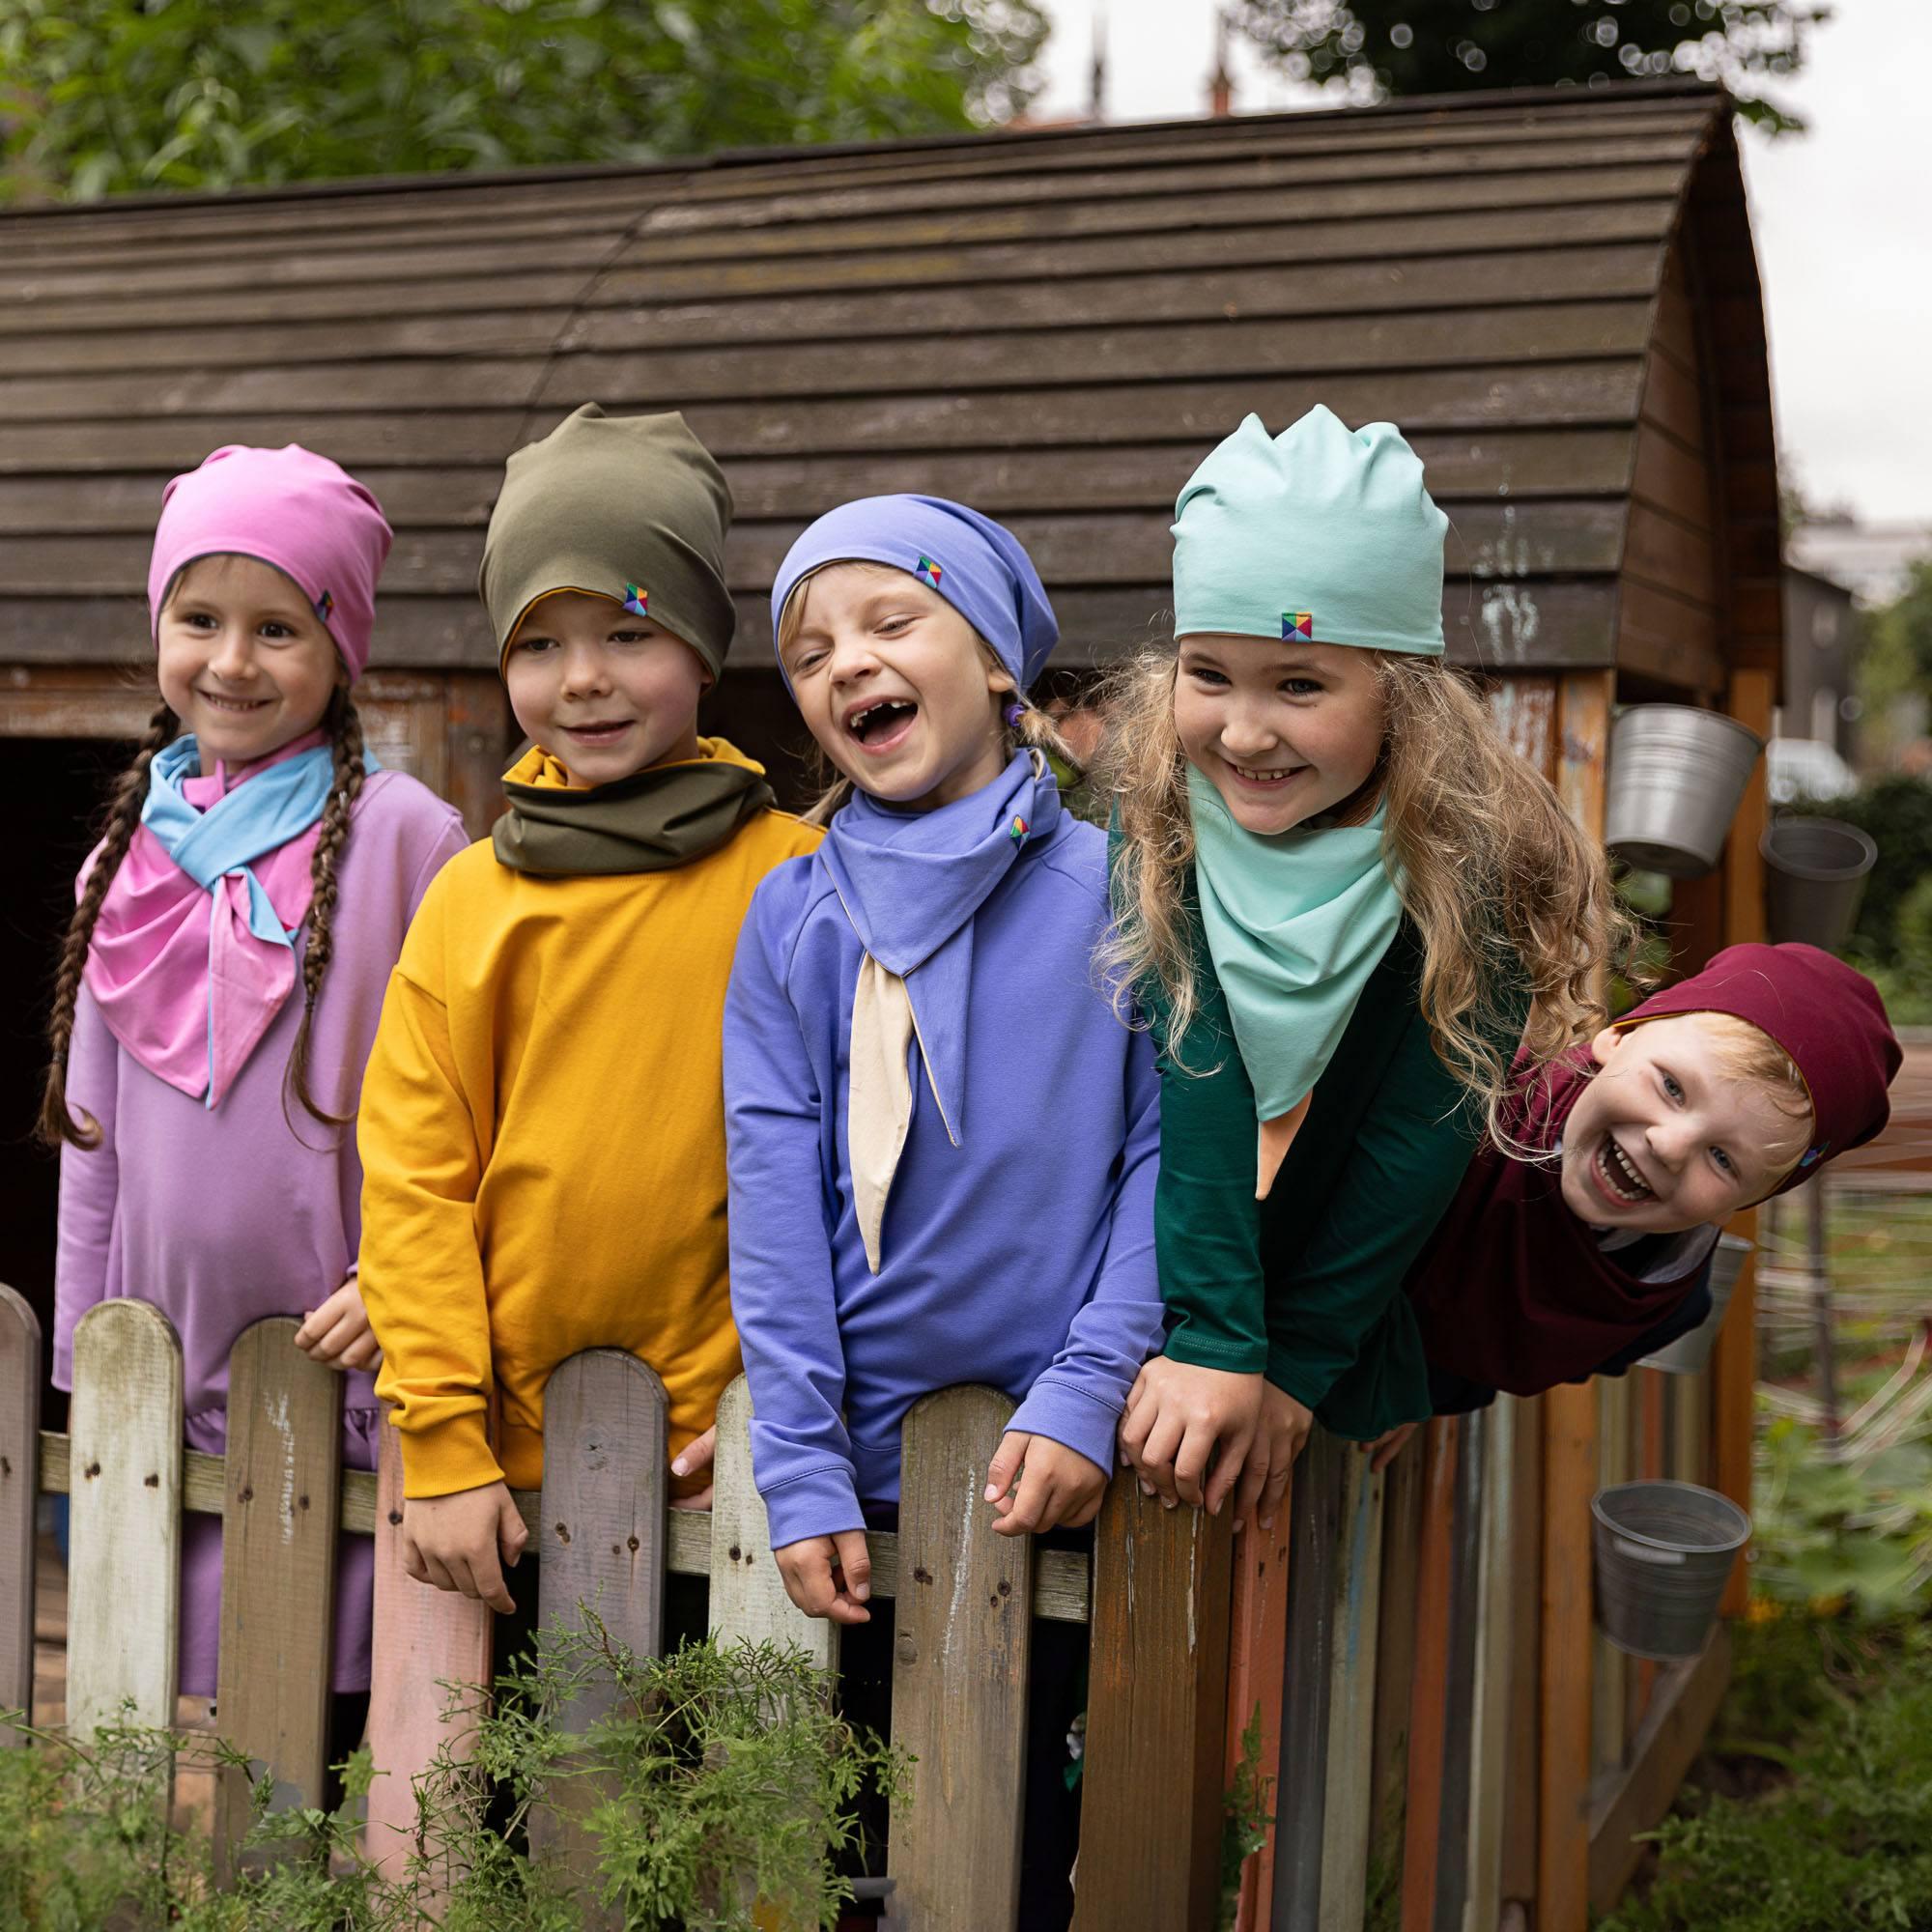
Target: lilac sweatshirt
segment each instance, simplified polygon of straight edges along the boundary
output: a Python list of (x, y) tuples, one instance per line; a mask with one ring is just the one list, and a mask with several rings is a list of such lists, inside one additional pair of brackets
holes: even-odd
[(1048, 836), (1035, 838), (974, 915), (966, 1065), (969, 1094), (960, 1147), (952, 1146), (913, 1047), (911, 1125), (884, 1215), (881, 1273), (870, 1273), (855, 1210), (846, 1147), (848, 1042), (862, 946), (821, 855), (788, 861), (760, 884), (742, 934), (726, 1004), (724, 1048), (732, 1299), (752, 1391), (754, 1469), (775, 1545), (863, 1526), (862, 1506), (897, 1498), (901, 1422), (919, 1396), (957, 1382), (989, 1382), (1020, 1401), (1011, 1427), (1061, 1441), (1111, 1471), (1117, 1422), (1135, 1375), (1163, 1331), (1151, 1233), (1158, 1143), (1157, 1080), (1150, 1038), (1122, 1025), (1096, 982), (1092, 955), (1108, 921), (1104, 835), (1062, 812)]
[[(53, 1362), (56, 1386), (71, 1388), (73, 1326), (103, 1298), (135, 1296), (156, 1304), (176, 1327), (184, 1352), (186, 1445), (212, 1455), (224, 1451), (228, 1354), (244, 1327), (269, 1316), (302, 1316), (344, 1283), (358, 1252), (361, 1176), (352, 1129), (328, 1130), (290, 1103), (304, 1148), (283, 1116), (283, 1082), (303, 1002), (298, 985), (216, 1110), (164, 1083), (119, 1046), (84, 987), (78, 1001), (68, 1076), (69, 1104), (98, 1119), (104, 1137), (99, 1150), (62, 1149)], [(468, 842), (458, 814), (412, 778), (380, 771), (365, 782), (340, 860), (333, 954), (315, 1011), (309, 1085), (318, 1103), (334, 1114), (354, 1111), (389, 978), (411, 918), (437, 870)], [(216, 1691), (221, 1535), (219, 1518), (190, 1514), (185, 1526), (181, 1626), (181, 1690), (205, 1697)], [(373, 1556), (370, 1538), (345, 1535), (338, 1564), (333, 1689), (367, 1688)], [(378, 1412), (371, 1375), (345, 1377), (344, 1465), (373, 1468)]]

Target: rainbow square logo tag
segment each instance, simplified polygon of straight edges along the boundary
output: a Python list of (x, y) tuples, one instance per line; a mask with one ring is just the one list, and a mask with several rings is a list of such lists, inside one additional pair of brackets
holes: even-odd
[(1283, 611), (1281, 619), (1282, 627), (1281, 636), (1284, 640), (1296, 639), (1313, 641), (1313, 613), (1308, 611)]
[(622, 606), (626, 611), (641, 617), (649, 617), (648, 591), (636, 584), (627, 582)]
[(923, 554), (918, 559), (915, 575), (918, 579), (936, 590), (939, 586), (942, 575), (942, 569), (935, 561)]
[(316, 602), (314, 608), (319, 620), (326, 624), (331, 615), (335, 605), (331, 594), (325, 589), (321, 596)]

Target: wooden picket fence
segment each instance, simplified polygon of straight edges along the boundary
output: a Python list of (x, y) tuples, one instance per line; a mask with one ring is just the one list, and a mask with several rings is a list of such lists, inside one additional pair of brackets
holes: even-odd
[[(1259, 1715), (1275, 1828), (1239, 1875), (1240, 1932), (1582, 1931), (1557, 1894), (1602, 1892), (1628, 1838), (1664, 1800), (1647, 1732), (1683, 1733), (1710, 1683), (1722, 1687), (1721, 1633), (1703, 1661), (1666, 1672), (1625, 1662), (1589, 1636), (1587, 1526), (1544, 1521), (1566, 1412), (1548, 1398), (1434, 1423), (1382, 1476), (1351, 1446), (1317, 1433), (1273, 1532), (1232, 1539), (1227, 1520), (1144, 1499), (1130, 1477), (1112, 1484), (1089, 1555), (994, 1536), (979, 1492), (1011, 1403), (982, 1387), (927, 1397), (907, 1419), (899, 1532), (870, 1536), (875, 1596), (896, 1600), (891, 1734), (916, 1759), (909, 1804), (891, 1822), (889, 1923), (920, 1932), (993, 1932), (1015, 1925), (1031, 1637), (1037, 1618), (1087, 1624), (1091, 1671), (1074, 1932), (1210, 1932), (1222, 1916), (1223, 1804), (1247, 1724)], [(370, 1855), (401, 1866), (416, 1822), (412, 1782), (465, 1714), (433, 1686), (488, 1682), (490, 1611), (408, 1579), (398, 1554), (402, 1466), (391, 1429), (375, 1474), (339, 1468), (341, 1379), (293, 1348), (294, 1321), (257, 1323), (232, 1353), (227, 1457), (183, 1450), (181, 1350), (164, 1316), (137, 1300), (102, 1303), (77, 1325), (71, 1434), (38, 1431), (41, 1334), (23, 1299), (0, 1287), (0, 1708), (27, 1707), (33, 1690), (34, 1501), (43, 1492), (71, 1495), (66, 1721), (81, 1729), (130, 1707), (140, 1722), (173, 1722), (182, 1512), (221, 1514), (226, 1542), (217, 1731), (273, 1775), (277, 1803), (314, 1804), (323, 1788), (333, 1568), (340, 1528), (373, 1533), (377, 1548), (370, 1816)], [(590, 1602), (613, 1635), (640, 1654), (660, 1648), (667, 1571), (708, 1577), (708, 1624), (725, 1638), (792, 1640), (836, 1670), (837, 1630), (799, 1616), (783, 1595), (751, 1472), (746, 1384), (734, 1382), (721, 1406), (714, 1506), (707, 1515), (667, 1509), (665, 1395), (653, 1372), (620, 1350), (592, 1350), (562, 1365), (547, 1390), (545, 1487), (516, 1498), (530, 1528), (546, 1624)], [(1710, 1387), (1643, 1372), (1634, 1382), (1559, 1393), (1611, 1408), (1598, 1441), (1666, 1446), (1670, 1473), (1706, 1473)], [(1548, 1745), (1571, 1698), (1577, 1595), (1599, 1737), (1581, 1776), (1567, 1776)], [(237, 1831), (247, 1791), (234, 1779), (215, 1798), (217, 1844)], [(1577, 1846), (1587, 1867), (1549, 1884), (1550, 1844)]]

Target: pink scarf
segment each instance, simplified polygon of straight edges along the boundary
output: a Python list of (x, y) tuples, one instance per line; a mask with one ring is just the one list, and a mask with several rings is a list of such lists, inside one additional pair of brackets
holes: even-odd
[[(205, 891), (175, 863), (158, 838), (144, 825), (138, 827), (101, 905), (84, 970), (84, 980), (113, 1036), (142, 1065), (180, 1091), (216, 1107), (281, 1010), (295, 985), (297, 963), (294, 949), (263, 942), (250, 931), (248, 879), (240, 872), (224, 875), (213, 892)], [(293, 932), (306, 916), (312, 896), (311, 869), (320, 821), (253, 863), (251, 868), (284, 928)], [(318, 729), (247, 765), (184, 781), (181, 793), (203, 811), (253, 776), (325, 742)], [(99, 855), (99, 847), (81, 870), (78, 893)]]

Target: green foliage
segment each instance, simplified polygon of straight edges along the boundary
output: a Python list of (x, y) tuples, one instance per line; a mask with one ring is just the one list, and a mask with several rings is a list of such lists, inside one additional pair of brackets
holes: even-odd
[(1229, 1789), (1223, 1794), (1224, 1826), (1221, 1852), (1221, 1889), (1217, 1923), (1220, 1932), (1232, 1932), (1237, 1918), (1242, 1867), (1249, 1857), (1265, 1843), (1267, 1828), (1275, 1821), (1268, 1808), (1274, 1779), (1262, 1772), (1262, 1712), (1259, 1703), (1241, 1735), (1242, 1753)]
[(1290, 75), (1374, 97), (1548, 84), (1598, 85), (1675, 73), (1722, 81), (1739, 96), (1740, 110), (1776, 132), (1796, 129), (1804, 124), (1755, 92), (1760, 78), (1791, 76), (1803, 66), (1808, 31), (1831, 15), (1811, 0), (1237, 0), (1231, 11), (1239, 29)]
[[(1932, 1647), (1923, 1622), (1893, 1626), (1877, 1636), (1827, 1634), (1807, 1620), (1787, 1617), (1775, 1624), (1775, 1645), (1746, 1641), (1739, 1686), (1773, 1721), (1796, 1720), (1793, 1743), (1737, 1746), (1783, 1763), (1791, 1780), (1772, 1795), (1749, 1802), (1719, 1796), (1693, 1812), (1669, 1819), (1659, 1833), (1661, 1867), (1649, 1893), (1603, 1921), (1598, 1932), (1914, 1932), (1932, 1923)], [(1861, 1647), (1863, 1668), (1847, 1679), (1843, 1661)], [(1725, 1721), (1733, 1718), (1736, 1695), (1725, 1704)]]
[[(352, 1812), (270, 1812), (268, 1780), (254, 1785), (255, 1819), (228, 1888), (213, 1885), (207, 1844), (169, 1827), (164, 1804), (173, 1770), (194, 1760), (246, 1776), (246, 1763), (215, 1740), (120, 1726), (101, 1731), (89, 1746), (34, 1733), (35, 1749), (0, 1749), (0, 1924), (29, 1932), (578, 1932), (583, 1911), (563, 1871), (520, 1850), (532, 1810), (552, 1804), (583, 1818), (596, 1860), (595, 1889), (638, 1932), (755, 1932), (754, 1899), (781, 1909), (784, 1921), (833, 1928), (851, 1889), (832, 1867), (853, 1839), (852, 1800), (874, 1784), (896, 1800), (908, 1761), (837, 1717), (828, 1681), (796, 1650), (689, 1644), (668, 1659), (638, 1659), (609, 1641), (593, 1616), (585, 1633), (545, 1633), (541, 1660), (500, 1678), (496, 1705), (477, 1724), (463, 1762), (446, 1748), (416, 1785), (418, 1851), (402, 1879), (381, 1875), (362, 1856)], [(557, 1718), (593, 1681), (616, 1688), (615, 1708), (583, 1737), (565, 1734)], [(351, 1800), (370, 1787), (366, 1752), (347, 1768)], [(508, 1795), (507, 1830), (485, 1817), (492, 1786)]]
[(363, 175), (634, 159), (739, 146), (867, 139), (961, 129), (1015, 112), (1035, 91), (1030, 66), (1045, 37), (1045, 16), (1034, 0), (261, 0), (242, 10), (219, 0), (0, 0), (0, 122), (9, 165), (0, 189), (85, 198), (141, 188), (220, 188)]

